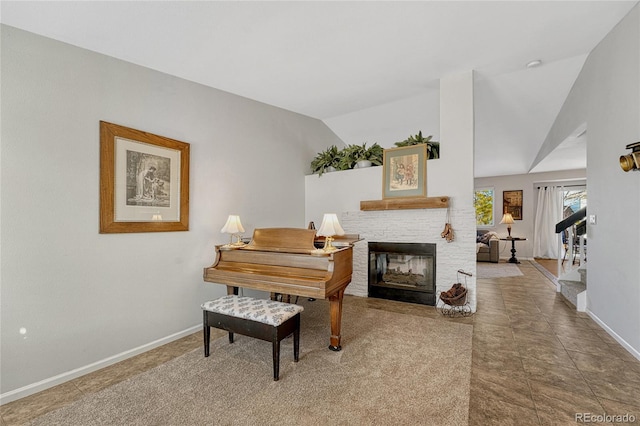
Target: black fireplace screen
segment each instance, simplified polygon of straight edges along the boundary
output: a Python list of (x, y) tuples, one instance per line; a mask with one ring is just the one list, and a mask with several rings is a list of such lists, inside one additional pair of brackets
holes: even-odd
[(427, 243), (403, 243), (369, 242), (369, 281), (368, 286), (369, 296), (373, 297), (431, 305), (435, 305), (435, 285), (436, 245)]

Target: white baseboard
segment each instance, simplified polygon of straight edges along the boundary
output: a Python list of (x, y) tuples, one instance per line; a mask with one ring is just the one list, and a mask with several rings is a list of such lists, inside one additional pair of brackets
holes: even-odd
[(202, 325), (200, 324), (149, 343), (115, 355), (96, 362), (52, 377), (17, 389), (0, 394), (0, 405), (2, 405), (39, 392), (98, 370), (158, 347), (194, 333), (202, 329)]
[(578, 312), (586, 312), (587, 308), (587, 291), (585, 290), (577, 295), (577, 302), (576, 307)]
[(620, 336), (611, 329), (591, 311), (587, 309), (587, 314), (597, 323), (612, 337), (637, 359), (640, 361), (640, 352), (630, 345)]

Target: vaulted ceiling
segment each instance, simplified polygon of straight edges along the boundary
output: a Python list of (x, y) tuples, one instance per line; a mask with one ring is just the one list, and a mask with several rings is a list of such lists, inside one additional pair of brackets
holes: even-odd
[[(3, 23), (219, 89), (330, 122), (337, 117), (415, 97), (438, 88), (439, 77), (471, 70), (476, 71), (476, 177), (527, 173), (589, 52), (630, 10), (638, 1), (466, 1), (350, 2), (214, 1), (186, 2), (146, 1), (116, 2), (0, 2), (0, 18)], [(568, 162), (559, 161), (557, 165), (539, 163), (537, 170), (567, 168)], [(564, 145), (564, 156), (581, 150), (570, 149), (581, 142), (573, 139)], [(543, 64), (529, 69), (525, 65), (538, 58)], [(405, 135), (415, 129), (402, 129), (399, 134)]]

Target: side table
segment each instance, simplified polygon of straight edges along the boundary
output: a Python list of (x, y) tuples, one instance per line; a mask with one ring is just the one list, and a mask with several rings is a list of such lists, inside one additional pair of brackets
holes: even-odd
[(516, 237), (508, 237), (504, 238), (500, 238), (500, 240), (505, 241), (511, 241), (512, 246), (511, 253), (511, 258), (507, 261), (510, 263), (521, 264), (518, 260), (515, 255), (516, 253), (515, 242), (518, 241), (524, 241), (528, 240), (526, 238)]

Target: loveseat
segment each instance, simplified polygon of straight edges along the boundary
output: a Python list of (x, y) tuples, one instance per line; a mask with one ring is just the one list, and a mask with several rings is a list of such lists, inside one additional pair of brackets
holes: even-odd
[(484, 230), (477, 230), (477, 261), (499, 263), (499, 238), (495, 232)]

